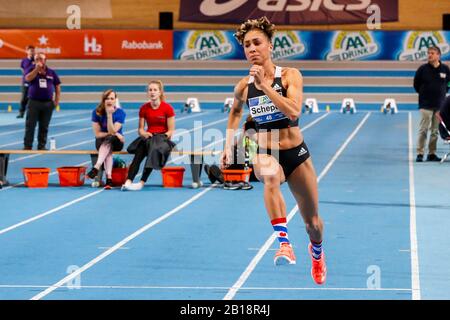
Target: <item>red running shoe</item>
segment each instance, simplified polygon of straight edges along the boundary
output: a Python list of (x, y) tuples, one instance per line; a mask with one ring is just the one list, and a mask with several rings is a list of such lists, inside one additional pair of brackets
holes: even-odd
[(320, 285), (324, 283), (325, 283), (327, 270), (325, 262), (325, 256), (323, 251), (322, 250), (321, 258), (318, 260), (313, 257), (312, 252), (312, 244), (310, 243), (308, 247), (308, 250), (311, 257), (312, 262), (311, 275), (315, 283)]
[(292, 246), (288, 243), (283, 243), (280, 245), (280, 249), (276, 252), (274, 259), (274, 264), (277, 265), (296, 264), (296, 259)]

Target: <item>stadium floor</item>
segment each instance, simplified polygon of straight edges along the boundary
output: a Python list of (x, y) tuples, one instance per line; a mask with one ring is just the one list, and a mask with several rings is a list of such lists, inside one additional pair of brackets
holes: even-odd
[[(9, 186), (0, 190), (0, 299), (98, 299), (205, 300), (232, 299), (242, 300), (333, 299), (450, 299), (450, 249), (445, 244), (449, 242), (450, 206), (446, 190), (450, 190), (449, 163), (415, 163), (415, 144), (419, 114), (415, 111), (402, 111), (394, 115), (385, 115), (378, 111), (360, 111), (353, 115), (334, 112), (302, 115), (300, 122), (318, 175), (320, 212), (325, 224), (324, 246), (328, 268), (327, 283), (322, 286), (315, 285), (310, 276), (310, 259), (307, 254), (308, 237), (287, 185), (282, 186), (289, 215), (289, 235), (297, 257), (297, 265), (274, 267), (273, 256), (277, 246), (264, 208), (261, 182), (248, 191), (230, 191), (211, 186), (203, 173), (204, 187), (192, 190), (190, 169), (186, 170), (182, 188), (163, 188), (160, 171), (154, 172), (141, 192), (126, 192), (91, 188), (88, 181), (81, 187), (59, 187), (56, 167), (73, 165), (91, 165), (88, 156), (11, 155), (8, 171)], [(196, 114), (177, 114), (177, 142), (182, 145), (203, 136), (201, 148), (221, 150), (226, 123), (226, 115), (218, 110), (209, 110)], [(59, 149), (94, 149), (94, 141), (90, 121), (90, 110), (63, 110), (53, 116), (48, 137), (55, 137)], [(0, 113), (0, 149), (21, 149), (24, 123), (12, 113)], [(48, 188), (32, 189), (23, 186), (22, 167), (45, 167), (52, 168)], [(137, 109), (129, 109), (124, 129), (127, 144), (135, 138), (137, 129)], [(188, 165), (185, 157), (171, 158), (171, 165)], [(206, 157), (206, 163), (218, 162), (218, 157)], [(439, 140), (438, 154), (447, 151)], [(130, 156), (122, 156), (129, 163)]]

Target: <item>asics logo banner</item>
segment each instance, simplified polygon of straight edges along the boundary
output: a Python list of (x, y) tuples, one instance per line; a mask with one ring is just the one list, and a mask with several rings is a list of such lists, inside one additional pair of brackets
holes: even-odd
[(247, 2), (247, 0), (230, 0), (225, 2), (219, 3), (218, 4), (216, 0), (203, 0), (200, 6), (200, 12), (207, 16), (216, 16), (225, 14), (235, 10)]
[(221, 23), (219, 22), (234, 23), (241, 23), (247, 19), (254, 19), (266, 15), (272, 23), (293, 25), (294, 24), (319, 24), (348, 23), (365, 22), (370, 15), (367, 9), (374, 5), (380, 7), (381, 17), (381, 21), (398, 21), (398, 0), (284, 0), (180, 0), (180, 21), (200, 22)]
[[(355, 11), (364, 10), (371, 5), (372, 1), (370, 0), (356, 0), (352, 3), (348, 4), (337, 4), (332, 0), (296, 0), (292, 1), (284, 0), (258, 0), (256, 5), (261, 11), (272, 12), (289, 11), (293, 12), (304, 11), (318, 11), (321, 6), (330, 11)], [(200, 11), (207, 16), (217, 16), (229, 13), (237, 9), (247, 2), (255, 2), (252, 0), (231, 0), (219, 3), (215, 0), (203, 0), (200, 6)]]

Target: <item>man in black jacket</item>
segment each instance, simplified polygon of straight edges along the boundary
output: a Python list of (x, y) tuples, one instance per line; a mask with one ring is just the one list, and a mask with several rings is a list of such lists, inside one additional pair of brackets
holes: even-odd
[(428, 152), (427, 161), (438, 161), (442, 160), (436, 154), (438, 135), (438, 121), (435, 115), (441, 106), (447, 93), (450, 80), (450, 71), (449, 67), (440, 61), (441, 52), (439, 47), (433, 46), (428, 49), (428, 63), (420, 66), (416, 72), (414, 79), (414, 87), (419, 96), (419, 108), (421, 116), (417, 145), (417, 155), (416, 162), (423, 162), (424, 151), (428, 130), (431, 131), (428, 147)]

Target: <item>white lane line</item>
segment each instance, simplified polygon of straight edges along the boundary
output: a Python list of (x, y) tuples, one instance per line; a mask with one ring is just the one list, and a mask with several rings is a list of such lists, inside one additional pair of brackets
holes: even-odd
[(105, 190), (101, 189), (83, 196), (52, 209), (28, 219), (6, 228), (0, 230), (0, 235), (6, 233), (10, 231), (18, 228), (22, 226), (30, 223), (37, 220), (68, 207), (81, 201), (89, 198)]
[[(186, 202), (145, 226), (138, 230), (134, 233), (121, 241), (112, 247), (107, 251), (103, 253), (86, 264), (82, 267), (53, 285), (47, 288), (47, 289), (31, 298), (31, 300), (37, 300), (41, 299), (66, 283), (70, 281), (79, 275), (86, 270), (90, 268), (103, 259), (125, 245), (130, 241), (137, 237), (144, 232), (153, 226), (164, 220), (178, 211), (182, 209), (214, 188), (216, 184), (213, 184), (205, 190), (199, 193)], [(223, 139), (213, 142), (202, 148), (201, 149), (203, 150), (207, 148), (216, 144), (222, 143), (227, 138), (223, 138)], [(173, 162), (186, 156), (182, 156), (175, 159), (171, 160)], [(236, 135), (240, 133), (237, 131)], [(322, 119), (326, 117), (321, 117)], [(223, 120), (228, 120), (227, 118)]]
[[(11, 226), (0, 230), (0, 235), (18, 228), (22, 226), (42, 218), (54, 213), (67, 207), (77, 203), (81, 201), (104, 191), (103, 187), (102, 189), (93, 192), (88, 194), (66, 203), (56, 208), (52, 209), (40, 214), (26, 220), (20, 222)], [(222, 139), (209, 144), (201, 149), (205, 149), (213, 145), (220, 143), (226, 139)], [(169, 164), (188, 156), (184, 155), (171, 160), (166, 163)], [(198, 130), (204, 127), (217, 123), (218, 121), (215, 121), (204, 126), (191, 129), (194, 130)], [(228, 119), (223, 119), (218, 122), (220, 122), (227, 120)], [(53, 172), (52, 175), (57, 173)], [(210, 188), (214, 187), (212, 185)], [(137, 175), (140, 176), (141, 174)], [(8, 187), (11, 188), (13, 187)]]
[(112, 247), (108, 250), (104, 252), (80, 268), (40, 293), (32, 297), (31, 300), (39, 300), (78, 276), (83, 272), (87, 270), (113, 253), (149, 229), (163, 221), (189, 205), (201, 197), (212, 189), (211, 186), (198, 193), (188, 200), (146, 225), (141, 228), (119, 242)]
[[(54, 127), (69, 124), (78, 122), (85, 121), (89, 120), (91, 118), (81, 118), (83, 119), (72, 120), (54, 124), (51, 124), (51, 127)], [(0, 136), (2, 136), (6, 135), (20, 132), (24, 132), (24, 128), (20, 129), (18, 129), (0, 133)], [(63, 116), (62, 117), (67, 117), (76, 115), (81, 114), (79, 111), (78, 113), (68, 114), (67, 114)], [(55, 119), (55, 117), (52, 117), (52, 119)], [(16, 124), (21, 124), (19, 123), (13, 123)], [(81, 112), (83, 113), (87, 112), (85, 111), (86, 112)], [(62, 118), (61, 117), (57, 117), (60, 118)]]
[[(250, 276), (260, 261), (272, 244), (276, 238), (276, 234), (272, 232), (272, 234), (264, 244), (241, 275), (224, 297), (223, 300), (232, 300), (237, 293)], [(321, 179), (325, 176), (332, 166), (337, 159), (342, 153), (347, 146), (356, 135), (372, 113), (370, 111), (363, 119), (338, 150), (329, 162), (322, 171), (320, 175), (318, 176), (317, 181), (319, 183)], [(296, 204), (287, 216), (288, 223), (298, 210), (298, 206)]]
[[(92, 130), (92, 127), (85, 127), (87, 128), (83, 128), (70, 131), (67, 131), (55, 134), (49, 134), (49, 136), (54, 137), (58, 137), (81, 132), (85, 131)], [(19, 140), (21, 141), (17, 141), (2, 145), (0, 145), (0, 149), (1, 148), (13, 145), (23, 144), (23, 140)], [(128, 119), (128, 121), (132, 121), (140, 119), (138, 118), (140, 117), (136, 117)], [(29, 157), (27, 157), (23, 157), (19, 159), (25, 159)], [(64, 149), (62, 148), (61, 148), (57, 150)], [(33, 155), (33, 157), (35, 156), (37, 155)]]
[[(64, 150), (79, 146), (85, 144), (94, 142), (94, 138), (89, 138), (91, 139), (86, 140), (59, 148), (56, 149), (59, 150)], [(187, 131), (183, 131), (179, 134), (175, 133), (174, 137), (178, 135), (193, 131), (195, 131), (205, 127), (211, 126), (217, 123), (222, 122), (227, 120), (225, 119), (221, 119), (221, 120), (210, 123), (204, 126), (198, 127)], [(42, 154), (32, 154), (32, 155), (20, 157), (17, 158), (9, 161), (9, 163), (13, 163), (19, 161), (44, 155)], [(186, 119), (195, 118), (193, 117), (198, 117), (202, 114), (195, 114), (197, 115), (192, 115), (177, 119), (177, 121), (181, 121)], [(135, 129), (129, 130), (124, 132), (124, 134), (127, 134), (132, 133), (137, 131), (136, 127)], [(139, 118), (131, 118), (133, 119), (129, 119), (129, 121), (136, 120)], [(91, 130), (91, 128), (87, 128), (83, 130)]]
[[(222, 119), (222, 120), (215, 121), (206, 125), (199, 127), (194, 128), (186, 131), (182, 131), (174, 134), (174, 138), (181, 135), (207, 127), (214, 125), (214, 124), (226, 121), (226, 119)], [(24, 184), (24, 182), (20, 182), (22, 183), (15, 184), (10, 186), (4, 187), (0, 190), (0, 192), (20, 186)], [(197, 115), (193, 115), (184, 117), (180, 119), (179, 120), (179, 121), (199, 116), (198, 113)], [(168, 162), (168, 164), (172, 163), (177, 160), (188, 156), (182, 156)], [(77, 165), (75, 166), (80, 166), (85, 165), (91, 163), (90, 161), (87, 161)], [(74, 145), (69, 145), (71, 146), (66, 146), (63, 148), (57, 149), (59, 150), (73, 146)], [(57, 171), (53, 172), (49, 175), (53, 175), (57, 173)], [(142, 172), (141, 174), (137, 175), (137, 177), (142, 176)], [(23, 158), (24, 157), (16, 159), (14, 160), (23, 159)], [(15, 161), (13, 160), (12, 160), (8, 162), (10, 163)], [(131, 131), (127, 132), (124, 133), (130, 133)], [(86, 142), (82, 142), (83, 145)], [(30, 157), (29, 155), (28, 158)]]
[[(89, 198), (104, 191), (102, 187), (101, 189), (88, 194), (66, 203), (53, 209), (49, 210), (45, 212), (28, 219), (6, 228), (0, 230), (0, 235), (18, 228), (22, 226), (37, 220), (54, 213), (67, 207)], [(186, 157), (188, 156), (184, 155), (171, 160), (166, 163), (170, 164), (182, 158)], [(205, 149), (210, 146), (221, 142), (226, 139), (222, 139), (212, 143), (201, 149)], [(138, 177), (142, 175), (142, 173), (136, 176)], [(56, 172), (51, 173), (56, 175)]]
[(315, 124), (319, 122), (330, 114), (331, 113), (325, 113), (325, 114), (321, 116), (307, 125), (301, 128), (301, 130), (302, 132), (306, 130), (310, 127), (314, 126)]
[(409, 162), (409, 178), (410, 200), (410, 231), (411, 253), (411, 271), (412, 293), (412, 300), (420, 300), (421, 298), (419, 265), (417, 233), (416, 214), (415, 186), (414, 176), (413, 153), (413, 149), (412, 118), (411, 111), (408, 114), (408, 132), (409, 156), (408, 154)]
[[(89, 125), (89, 127), (75, 130), (66, 132), (56, 133), (49, 133), (48, 135), (52, 137), (57, 137), (67, 135), (73, 133), (89, 130), (93, 130), (92, 129)], [(81, 119), (73, 120), (51, 125), (52, 129), (54, 127), (81, 122), (87, 122), (92, 118), (83, 118)], [(21, 141), (17, 141), (6, 144), (0, 145), (0, 149), (1, 148), (13, 145), (22, 144), (24, 140), (19, 140)], [(22, 128), (24, 129), (15, 130), (3, 133), (0, 133), (0, 136), (19, 132), (24, 132), (26, 128)], [(137, 118), (131, 118), (127, 121), (131, 121), (139, 119)]]
[[(81, 128), (83, 129), (78, 129), (70, 131), (66, 131), (61, 133), (56, 134), (52, 134), (49, 136), (57, 138), (58, 137), (67, 135), (81, 132), (89, 130), (92, 130), (92, 128)], [(0, 144), (0, 148), (2, 148), (15, 145), (23, 144), (25, 142), (22, 140), (18, 141), (17, 141), (1, 145)], [(25, 130), (21, 130), (22, 132)]]
[[(139, 286), (131, 285), (82, 285), (75, 287), (78, 289), (123, 289), (128, 290), (132, 289), (143, 290), (154, 290), (152, 289), (161, 290), (229, 290), (229, 287), (217, 286), (147, 286), (143, 285)], [(374, 292), (381, 291), (391, 291), (399, 292), (397, 291), (411, 292), (411, 289), (407, 288), (354, 288), (348, 287), (350, 288), (312, 287), (242, 287), (241, 290), (264, 291), (370, 291)], [(41, 289), (51, 287), (51, 285), (13, 285), (5, 284), (0, 286), (0, 288), (6, 289), (25, 288), (37, 288)]]

